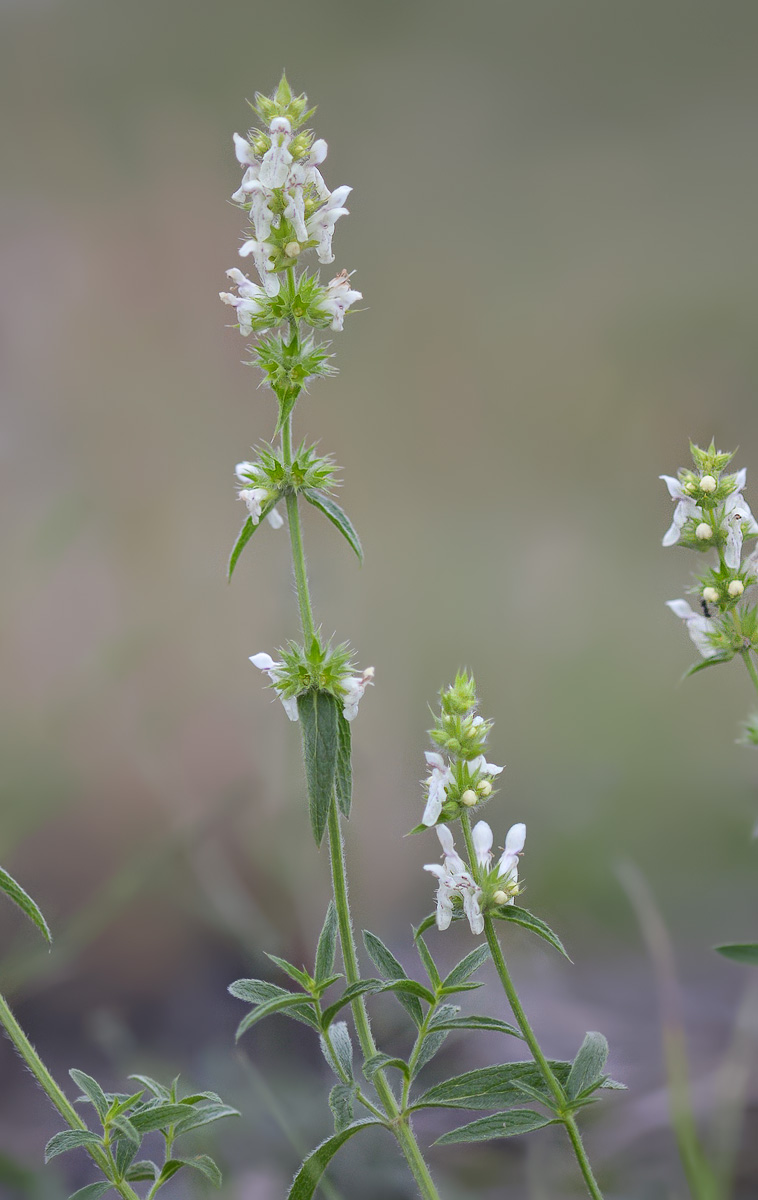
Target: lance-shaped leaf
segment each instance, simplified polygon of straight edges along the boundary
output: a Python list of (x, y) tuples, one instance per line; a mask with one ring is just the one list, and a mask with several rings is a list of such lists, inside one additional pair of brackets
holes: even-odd
[(78, 1190), (69, 1197), (69, 1200), (99, 1200), (107, 1192), (112, 1189), (114, 1185), (109, 1181), (99, 1181), (88, 1185)]
[(330, 900), (318, 942), (315, 960), (315, 983), (322, 983), (333, 974), (336, 950), (337, 926), (337, 914), (334, 902)]
[(285, 995), (272, 1000), (253, 1009), (240, 1023), (235, 1035), (237, 1040), (252, 1026), (267, 1017), (281, 1012), (287, 1015), (293, 1015), (292, 1009), (301, 1010), (303, 1005), (303, 998), (297, 993), (286, 993)]
[(325, 1058), (336, 1075), (344, 1081), (353, 1078), (353, 1048), (348, 1028), (346, 1022), (341, 1021), (332, 1024), (327, 1034), (321, 1036), (321, 1047)]
[[(537, 1065), (533, 1061), (508, 1063), (474, 1070), (452, 1078), (434, 1086), (413, 1103), (413, 1108), (434, 1107), (451, 1107), (477, 1109), (489, 1109), (513, 1106), (523, 1103), (524, 1094), (519, 1084), (523, 1083), (539, 1092), (545, 1092), (545, 1082)], [(551, 1060), (549, 1065), (561, 1086), (565, 1086), (571, 1066), (568, 1062)]]
[(483, 1015), (467, 1015), (463, 1016), (445, 1017), (439, 1020), (432, 1018), (430, 1028), (449, 1031), (460, 1030), (482, 1030), (502, 1033), (522, 1039), (522, 1035), (516, 1027), (502, 1020)]
[(351, 1124), (354, 1118), (354, 1105), (357, 1089), (354, 1084), (337, 1083), (331, 1090), (329, 1097), (329, 1105), (334, 1118), (336, 1134), (341, 1132)]
[(222, 1174), (214, 1160), (206, 1155), (201, 1155), (186, 1159), (173, 1158), (166, 1161), (161, 1170), (158, 1183), (165, 1183), (183, 1167), (188, 1166), (200, 1171), (216, 1188), (220, 1188), (222, 1184)]
[(363, 1066), (363, 1072), (367, 1080), (371, 1081), (377, 1072), (392, 1067), (398, 1069), (406, 1078), (410, 1078), (410, 1071), (408, 1063), (397, 1057), (393, 1057), (387, 1054), (379, 1052), (367, 1059)]
[(92, 1132), (87, 1130), (68, 1129), (60, 1132), (52, 1137), (48, 1142), (45, 1148), (45, 1162), (60, 1154), (81, 1147), (97, 1147), (102, 1149), (102, 1139)]
[(531, 931), (546, 941), (561, 953), (568, 961), (572, 961), (569, 957), (562, 943), (556, 934), (541, 920), (527, 910), (514, 905), (505, 905), (492, 912), (492, 916), (505, 921), (511, 921)]
[[(389, 980), (407, 980), (408, 976), (399, 962), (391, 952), (377, 936), (368, 931), (364, 931), (363, 936), (367, 952), (380, 972)], [(416, 1025), (420, 1026), (423, 1020), (423, 1011), (417, 996), (398, 991), (397, 996), (399, 1001), (408, 1012)]]
[(758, 966), (758, 944), (727, 944), (715, 947), (716, 951), (728, 959), (741, 964), (746, 965)]
[(293, 996), (298, 1003), (288, 1004), (282, 1010), (287, 1016), (309, 1025), (314, 1028), (319, 1027), (312, 1003), (308, 997), (290, 992), (285, 989), (266, 981), (254, 979), (243, 979), (230, 984), (228, 990), (233, 996), (256, 1005), (266, 1005), (275, 1000)]
[(104, 1092), (96, 1080), (80, 1070), (71, 1068), (69, 1072), (70, 1077), (83, 1093), (82, 1099), (88, 1100), (95, 1108), (101, 1120), (105, 1118), (110, 1106)]
[(50, 930), (40, 909), (32, 899), (10, 874), (0, 867), (0, 889), (33, 923), (43, 935), (48, 943), (52, 942)]
[(306, 1158), (294, 1179), (288, 1194), (288, 1200), (311, 1200), (323, 1173), (331, 1160), (345, 1142), (362, 1130), (374, 1127), (385, 1127), (383, 1123), (373, 1119), (366, 1119), (351, 1124), (324, 1141)]
[(230, 581), (238, 561), (244, 549), (256, 531), (262, 524), (264, 519), (276, 504), (278, 497), (274, 496), (267, 504), (262, 507), (260, 517), (257, 523), (253, 522), (252, 516), (248, 516), (243, 525), (230, 555), (227, 572), (227, 579)]
[(340, 997), (322, 1012), (322, 1028), (326, 1029), (340, 1010), (357, 998), (362, 995), (379, 991), (384, 987), (384, 981), (377, 979), (365, 979), (348, 986)]
[(322, 691), (311, 690), (298, 697), (298, 711), (302, 730), (305, 767), (311, 823), (316, 843), (320, 847), (334, 793), (338, 751), (337, 725), (338, 703), (334, 696)]
[(338, 743), (336, 772), (335, 777), (335, 786), (337, 802), (342, 815), (348, 819), (350, 815), (352, 796), (352, 760), (351, 725), (340, 709), (337, 720), (337, 739)]
[(348, 517), (338, 504), (324, 493), (314, 488), (305, 488), (302, 493), (309, 502), (327, 516), (327, 517), (343, 535), (362, 564), (363, 558), (363, 552), (359, 537)]
[(507, 1137), (529, 1132), (546, 1126), (552, 1123), (552, 1119), (528, 1109), (515, 1109), (478, 1120), (458, 1128), (440, 1137), (434, 1144), (443, 1145), (465, 1142), (475, 1142)]
[(483, 943), (468, 954), (456, 965), (443, 981), (443, 987), (451, 988), (466, 981), (474, 972), (480, 968), (490, 955), (488, 944)]
[(603, 1034), (596, 1032), (588, 1032), (573, 1062), (566, 1086), (567, 1095), (573, 1099), (588, 1090), (600, 1085), (609, 1051), (608, 1043)]

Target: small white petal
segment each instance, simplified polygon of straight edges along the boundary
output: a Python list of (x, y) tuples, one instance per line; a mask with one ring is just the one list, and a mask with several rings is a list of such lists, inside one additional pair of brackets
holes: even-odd
[(250, 657), (250, 660), (256, 667), (262, 671), (269, 671), (277, 665), (270, 655), (264, 652), (260, 652)]
[(526, 827), (524, 823), (517, 823), (510, 828), (506, 836), (505, 845), (505, 852), (512, 854), (520, 854), (524, 849), (526, 833)]
[(444, 770), (446, 765), (443, 757), (440, 753), (433, 751), (425, 751), (425, 758), (428, 764), (433, 767)]
[(456, 853), (455, 848), (453, 834), (448, 825), (443, 824), (436, 827), (437, 835), (445, 855), (451, 857)]
[(480, 820), (474, 827), (472, 831), (472, 838), (478, 863), (481, 867), (488, 866), (491, 859), (491, 850), (493, 842), (493, 833), (491, 828), (486, 821)]
[(255, 164), (256, 161), (253, 149), (248, 140), (235, 132), (233, 138), (235, 149), (235, 154), (238, 162), (242, 165)]
[(297, 701), (297, 697), (286, 697), (279, 695), (286, 714), (291, 721), (296, 722), (299, 718)]
[(284, 520), (276, 506), (267, 514), (267, 520), (273, 529), (280, 529), (284, 524)]

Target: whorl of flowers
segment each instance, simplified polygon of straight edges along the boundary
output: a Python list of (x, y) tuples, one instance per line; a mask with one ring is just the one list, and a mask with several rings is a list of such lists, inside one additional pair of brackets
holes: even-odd
[(758, 556), (755, 551), (743, 558), (745, 543), (758, 536), (758, 525), (743, 494), (746, 486), (746, 469), (730, 474), (724, 472), (734, 454), (717, 450), (713, 443), (706, 449), (690, 445), (694, 468), (680, 469), (677, 477), (661, 476), (675, 505), (671, 524), (663, 538), (663, 546), (676, 545), (699, 552), (716, 551), (719, 561), (697, 577), (693, 590), (697, 600), (694, 608), (683, 598), (666, 602), (672, 612), (684, 622), (690, 637), (704, 661), (694, 669), (731, 659), (737, 654), (750, 655), (758, 649), (758, 611), (747, 594), (758, 578)]

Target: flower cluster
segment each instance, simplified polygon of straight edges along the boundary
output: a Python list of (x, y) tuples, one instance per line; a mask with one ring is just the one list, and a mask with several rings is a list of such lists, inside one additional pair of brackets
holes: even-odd
[(471, 809), (490, 798), (493, 792), (492, 781), (504, 768), (487, 762), (484, 752), (487, 736), (491, 727), (476, 711), (477, 702), (473, 679), (464, 673), (457, 676), (454, 684), (441, 692), (441, 710), (435, 727), (429, 734), (441, 749), (424, 754), (431, 771), (424, 783), (427, 797), (422, 822), (426, 826), (455, 819), (463, 809)]
[(436, 903), (436, 925), (441, 930), (447, 929), (452, 921), (456, 907), (460, 905), (473, 933), (478, 936), (484, 930), (484, 914), (491, 909), (513, 904), (519, 892), (518, 875), (518, 859), (525, 845), (526, 828), (523, 822), (512, 826), (506, 837), (504, 849), (497, 863), (492, 867), (492, 848), (494, 836), (490, 827), (483, 819), (475, 825), (471, 832), (481, 883), (476, 882), (473, 870), (456, 851), (451, 830), (445, 825), (436, 826), (443, 853), (443, 864), (425, 864), (424, 869), (435, 875), (438, 880)]
[[(349, 212), (344, 203), (352, 189), (345, 184), (330, 192), (319, 169), (327, 155), (327, 143), (301, 127), (308, 116), (306, 96), (293, 97), (285, 77), (273, 98), (257, 96), (254, 110), (265, 125), (244, 137), (236, 132), (233, 137), (236, 159), (243, 168), (243, 179), (231, 198), (249, 215), (251, 236), (244, 239), (239, 256), (252, 259), (261, 283), (255, 283), (235, 267), (227, 272), (238, 291), (218, 293), (222, 301), (236, 309), (240, 330), (246, 337), (256, 328), (277, 325), (288, 318), (287, 305), (272, 304), (282, 289), (282, 273), (288, 273), (303, 252), (314, 247), (320, 264), (333, 263), (332, 241), (336, 222)], [(333, 330), (342, 330), (346, 310), (363, 296), (350, 287), (348, 272), (343, 270), (324, 288), (306, 276), (310, 293), (307, 299), (298, 291), (300, 315), (317, 325), (329, 324)], [(314, 301), (316, 311), (307, 311)]]
[(758, 536), (758, 525), (743, 494), (746, 484), (745, 468), (734, 474), (724, 473), (733, 455), (716, 449), (713, 443), (706, 449), (691, 445), (694, 469), (681, 469), (677, 477), (661, 476), (675, 505), (672, 522), (663, 539), (663, 546), (678, 545), (699, 551), (716, 550), (719, 563), (697, 577), (698, 608), (694, 609), (684, 598), (669, 601), (668, 606), (685, 624), (690, 637), (703, 659), (713, 662), (728, 661), (737, 653), (745, 653), (757, 647), (758, 619), (755, 608), (742, 599), (746, 589), (756, 582), (758, 563), (755, 552), (743, 560), (744, 541)]
[(281, 660), (275, 660), (265, 651), (250, 656), (250, 661), (268, 677), (290, 720), (298, 721), (298, 697), (312, 690), (333, 695), (342, 706), (342, 714), (347, 721), (352, 721), (357, 716), (359, 703), (369, 685), (373, 685), (375, 670), (369, 666), (360, 674), (355, 674), (350, 648), (345, 644), (336, 647), (324, 646), (316, 634), (308, 651), (296, 643), (289, 643), (287, 649), (281, 652)]

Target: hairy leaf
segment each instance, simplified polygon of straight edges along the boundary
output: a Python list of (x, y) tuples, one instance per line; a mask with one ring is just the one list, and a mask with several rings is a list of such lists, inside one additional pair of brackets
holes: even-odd
[[(392, 953), (377, 936), (368, 931), (364, 931), (363, 936), (366, 949), (378, 970), (389, 980), (404, 980), (408, 978), (402, 966)], [(415, 1024), (420, 1027), (423, 1020), (423, 1012), (418, 997), (401, 992), (397, 994), (398, 1000), (408, 1012)]]
[(286, 997), (294, 997), (300, 1004), (294, 1003), (283, 1011), (285, 1015), (309, 1025), (314, 1028), (319, 1027), (312, 1005), (307, 998), (290, 992), (267, 981), (251, 979), (247, 980), (234, 981), (228, 988), (230, 994), (244, 1001), (259, 1005), (265, 1005), (272, 1001)]
[(315, 979), (317, 983), (322, 983), (333, 973), (336, 953), (337, 931), (337, 914), (334, 902), (330, 900), (318, 942), (315, 960)]
[(332, 499), (322, 492), (314, 488), (305, 488), (302, 493), (308, 501), (322, 512), (335, 526), (345, 538), (358, 557), (359, 561), (363, 563), (363, 552), (359, 537), (351, 522), (341, 507)]
[(302, 732), (305, 767), (311, 823), (316, 844), (320, 846), (326, 825), (335, 787), (338, 751), (337, 731), (338, 703), (334, 696), (325, 692), (311, 690), (299, 696), (297, 702)]
[(34, 901), (9, 873), (0, 867), (0, 889), (33, 923), (43, 935), (49, 944), (53, 941), (49, 928), (41, 911)]
[(105, 1094), (97, 1081), (88, 1075), (76, 1069), (70, 1069), (69, 1074), (74, 1083), (79, 1087), (84, 1094), (82, 1098), (87, 1100), (93, 1104), (101, 1120), (105, 1118), (110, 1106)]
[(267, 957), (285, 973), (307, 991), (311, 982), (309, 975), (305, 970), (296, 967), (283, 958), (265, 951)]
[(467, 1015), (439, 1020), (433, 1019), (431, 1023), (431, 1028), (451, 1031), (464, 1029), (469, 1030), (483, 1030), (507, 1034), (518, 1038), (522, 1038), (520, 1031), (514, 1026), (499, 1019), (481, 1015)]
[(581, 1093), (599, 1083), (602, 1077), (609, 1050), (607, 1039), (599, 1032), (588, 1032), (573, 1062), (566, 1085), (566, 1090), (569, 1098), (574, 1099)]
[(326, 1029), (340, 1010), (359, 996), (380, 991), (384, 985), (384, 981), (377, 979), (365, 979), (348, 986), (338, 999), (324, 1010), (322, 1016), (322, 1028)]
[(46, 1163), (56, 1156), (76, 1148), (93, 1146), (102, 1148), (102, 1139), (92, 1132), (87, 1130), (68, 1129), (58, 1133), (49, 1140), (45, 1148), (44, 1159)]
[(337, 1083), (331, 1090), (329, 1097), (329, 1105), (334, 1118), (335, 1132), (339, 1133), (346, 1128), (354, 1119), (354, 1103), (357, 1089), (354, 1084)]
[(335, 789), (338, 806), (343, 816), (347, 819), (350, 815), (352, 796), (352, 745), (351, 724), (340, 709), (337, 720), (337, 737), (338, 745), (337, 762), (335, 778)]
[(286, 1015), (293, 1015), (292, 1010), (303, 1006), (303, 1000), (299, 994), (287, 993), (285, 996), (272, 1000), (253, 1009), (240, 1023), (236, 1031), (235, 1040), (239, 1039), (245, 1032), (255, 1024), (269, 1016), (280, 1012)]
[(443, 986), (447, 988), (451, 988), (465, 981), (486, 962), (490, 955), (488, 944), (484, 943), (478, 946), (463, 958), (444, 979)]
[(149, 1160), (140, 1160), (128, 1168), (124, 1173), (127, 1180), (131, 1182), (150, 1181), (154, 1181), (160, 1173), (160, 1169), (156, 1163)]
[(478, 1120), (458, 1128), (440, 1137), (434, 1144), (443, 1145), (465, 1142), (474, 1142), (508, 1137), (542, 1128), (552, 1123), (552, 1119), (528, 1109), (515, 1109)]
[(417, 951), (432, 985), (435, 989), (439, 987), (441, 979), (433, 958), (423, 938), (419, 936), (416, 940)]
[(175, 1136), (180, 1135), (218, 1120), (233, 1116), (241, 1116), (240, 1112), (232, 1107), (219, 1102), (213, 1103), (189, 1108), (188, 1115), (175, 1125)]
[(545, 940), (562, 954), (567, 960), (571, 961), (562, 943), (556, 934), (541, 920), (526, 910), (514, 905), (505, 905), (493, 911), (492, 916), (505, 921), (511, 921), (529, 930)]
[(341, 1079), (347, 1078), (351, 1080), (353, 1072), (353, 1051), (349, 1031), (346, 1023), (341, 1021), (331, 1025), (327, 1036), (322, 1035), (321, 1040), (322, 1050), (327, 1061), (337, 1076)]
[(372, 1119), (365, 1119), (351, 1124), (325, 1140), (306, 1158), (294, 1179), (288, 1194), (288, 1200), (311, 1200), (323, 1173), (331, 1160), (345, 1142), (364, 1129), (375, 1127), (385, 1127), (382, 1122)]
[(97, 1200), (113, 1187), (112, 1182), (107, 1181), (99, 1181), (88, 1185), (78, 1190), (69, 1197), (69, 1200)]
[[(413, 1108), (434, 1107), (453, 1107), (477, 1109), (489, 1109), (519, 1104), (523, 1099), (523, 1093), (517, 1085), (522, 1082), (540, 1091), (544, 1091), (544, 1082), (539, 1069), (533, 1061), (508, 1063), (474, 1070), (452, 1078), (434, 1086), (413, 1103)], [(566, 1084), (571, 1066), (568, 1062), (550, 1060), (550, 1066), (562, 1087)]]
[(397, 1057), (393, 1057), (381, 1052), (372, 1056), (366, 1060), (363, 1066), (363, 1072), (367, 1080), (372, 1080), (377, 1071), (390, 1067), (400, 1070), (403, 1075), (408, 1079), (410, 1073), (408, 1063)]

